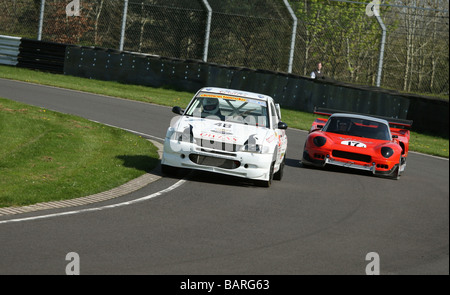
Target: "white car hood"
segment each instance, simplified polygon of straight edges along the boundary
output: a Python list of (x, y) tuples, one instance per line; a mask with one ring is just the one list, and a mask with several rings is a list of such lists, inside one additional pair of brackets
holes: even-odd
[(181, 116), (173, 119), (171, 126), (177, 132), (188, 134), (192, 134), (195, 139), (206, 139), (240, 145), (244, 145), (252, 137), (255, 141), (252, 143), (259, 144), (263, 144), (264, 140), (268, 135), (270, 128), (254, 126), (231, 122), (225, 122), (221, 121), (195, 117)]

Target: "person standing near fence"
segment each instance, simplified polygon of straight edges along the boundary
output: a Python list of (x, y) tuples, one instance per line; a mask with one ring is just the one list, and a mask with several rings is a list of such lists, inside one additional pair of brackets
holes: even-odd
[(310, 77), (313, 79), (323, 79), (324, 77), (322, 69), (323, 66), (321, 62), (320, 62), (317, 64), (317, 68), (311, 73)]

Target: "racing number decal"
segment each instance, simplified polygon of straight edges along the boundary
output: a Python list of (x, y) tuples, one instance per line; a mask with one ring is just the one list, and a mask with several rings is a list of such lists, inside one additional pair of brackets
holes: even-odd
[(348, 140), (350, 141), (342, 141), (341, 144), (344, 145), (352, 146), (354, 147), (365, 148), (367, 147), (366, 144), (360, 142), (354, 141)]

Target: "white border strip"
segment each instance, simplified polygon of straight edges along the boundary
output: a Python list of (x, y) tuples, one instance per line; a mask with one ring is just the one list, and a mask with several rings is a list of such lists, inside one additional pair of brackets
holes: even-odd
[(449, 158), (445, 158), (443, 157), (437, 156), (426, 154), (419, 152), (413, 151), (409, 151), (409, 153), (417, 154), (423, 156), (425, 156), (441, 160), (444, 160), (449, 161)]
[(54, 217), (72, 215), (81, 213), (97, 211), (130, 205), (140, 202), (152, 199), (174, 190), (176, 189), (186, 182), (186, 179), (182, 179), (177, 182), (171, 186), (165, 189), (147, 196), (130, 201), (120, 203), (116, 204), (99, 207), (78, 210), (66, 212), (37, 216), (33, 217), (21, 218), (8, 220), (0, 221), (0, 224), (5, 224), (9, 223), (26, 221), (30, 221), (49, 218)]
[(110, 127), (121, 129), (128, 132), (141, 136), (147, 138), (149, 138), (160, 141), (160, 142), (164, 142), (164, 139), (151, 135), (136, 131), (129, 129), (124, 128), (109, 124), (100, 122), (95, 120), (88, 119), (89, 121), (103, 125)]

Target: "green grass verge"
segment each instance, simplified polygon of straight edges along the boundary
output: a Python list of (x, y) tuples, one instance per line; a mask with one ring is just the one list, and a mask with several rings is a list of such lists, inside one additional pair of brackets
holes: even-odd
[[(0, 66), (0, 78), (11, 79), (34, 83), (59, 87), (105, 95), (169, 106), (178, 105), (182, 107), (186, 107), (194, 93), (175, 91), (170, 89), (154, 88), (143, 86), (124, 84), (108, 81), (101, 81), (69, 76), (52, 74), (20, 68), (5, 66)], [(449, 158), (449, 140), (444, 138), (436, 137), (413, 132), (412, 131), (411, 136), (410, 150), (432, 155)], [(309, 113), (286, 109), (282, 109), (283, 120), (287, 123), (289, 127), (308, 131), (313, 121), (317, 116), (313, 114)]]
[(157, 148), (147, 140), (135, 135), (116, 128), (109, 127), (74, 116), (55, 112), (0, 98), (0, 207), (29, 205), (34, 203), (69, 199), (90, 195), (111, 189), (142, 175), (156, 167), (158, 160)]

